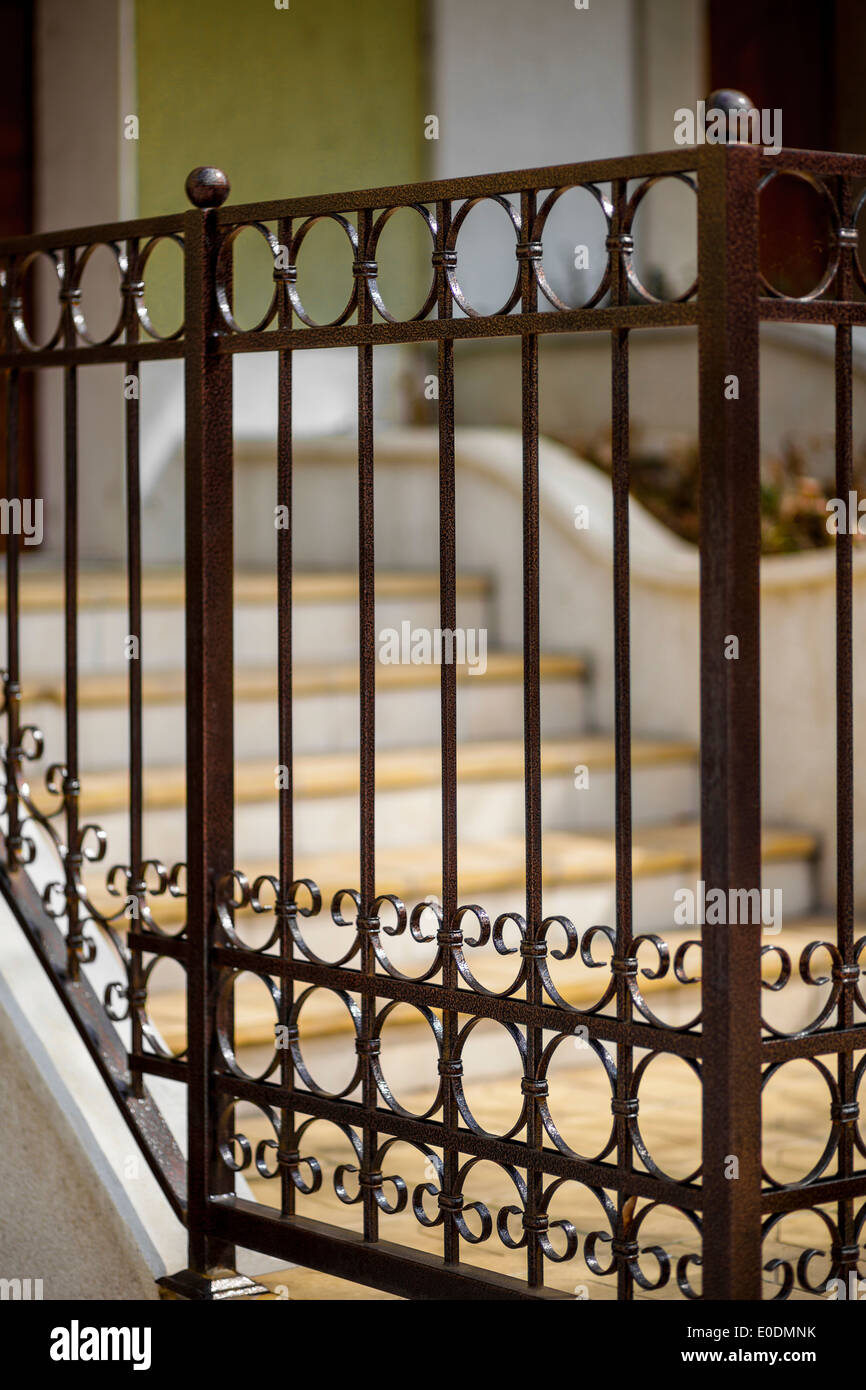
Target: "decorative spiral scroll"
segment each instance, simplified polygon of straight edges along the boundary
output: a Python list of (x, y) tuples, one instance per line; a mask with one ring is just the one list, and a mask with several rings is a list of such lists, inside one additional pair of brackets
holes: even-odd
[[(769, 1035), (778, 1038), (790, 1038), (805, 1037), (818, 1031), (836, 1013), (846, 989), (860, 1009), (864, 1009), (864, 1001), (860, 982), (863, 972), (861, 960), (866, 942), (866, 936), (855, 943), (851, 960), (846, 962), (835, 943), (817, 939), (810, 942), (801, 950), (797, 964), (797, 978), (803, 984), (813, 989), (829, 987), (827, 996), (815, 1014), (795, 1031), (783, 1031), (763, 1016), (762, 1025)], [(775, 994), (784, 991), (794, 978), (793, 965), (789, 951), (773, 943), (762, 948), (764, 957), (774, 957), (778, 964), (778, 973), (771, 979), (762, 981), (763, 989)], [(821, 950), (827, 951), (831, 964), (830, 973), (815, 973), (814, 957)]]
[[(97, 953), (97, 939), (107, 946), (121, 975), (102, 988), (102, 1001), (107, 1020), (120, 1025), (134, 1018), (140, 1023), (142, 1044), (152, 1055), (175, 1061), (185, 1055), (185, 1049), (173, 1051), (165, 1045), (147, 1010), (148, 992), (152, 972), (162, 958), (157, 941), (182, 935), (186, 927), (172, 933), (161, 928), (154, 915), (152, 904), (165, 894), (182, 899), (185, 865), (177, 863), (170, 870), (158, 860), (144, 860), (135, 873), (129, 865), (113, 864), (105, 875), (105, 893), (118, 904), (114, 912), (96, 904), (84, 875), (86, 870), (105, 863), (109, 844), (105, 831), (93, 821), (79, 823), (80, 785), (63, 763), (52, 763), (43, 772), (43, 791), (36, 796), (23, 772), (28, 764), (39, 764), (44, 754), (44, 737), (35, 724), (19, 727), (15, 744), (7, 743), (2, 752), (7, 781), (3, 788), (3, 813), (9, 818), (13, 805), (17, 833), (6, 837), (6, 851), (13, 863), (25, 867), (36, 859), (38, 834), (61, 874), (48, 878), (40, 895), (45, 913), (59, 924), (65, 923), (68, 958), (77, 967), (93, 964)], [(138, 960), (126, 939), (129, 930), (154, 937), (154, 952), (150, 960)], [(18, 692), (3, 672), (3, 708), (7, 715), (17, 706)], [(66, 827), (76, 826), (71, 843), (67, 843)]]
[[(809, 1245), (801, 1249), (797, 1257), (781, 1255), (769, 1258), (762, 1267), (778, 1287), (778, 1291), (770, 1297), (772, 1301), (786, 1301), (796, 1289), (811, 1296), (843, 1300), (860, 1297), (860, 1265), (866, 1215), (866, 1202), (852, 1216), (849, 1242), (845, 1243), (836, 1218), (822, 1206), (813, 1206), (798, 1213), (801, 1219), (806, 1215), (816, 1226), (817, 1233), (825, 1235), (820, 1245)], [(767, 1218), (762, 1227), (762, 1239), (765, 1245), (790, 1213), (776, 1213)]]

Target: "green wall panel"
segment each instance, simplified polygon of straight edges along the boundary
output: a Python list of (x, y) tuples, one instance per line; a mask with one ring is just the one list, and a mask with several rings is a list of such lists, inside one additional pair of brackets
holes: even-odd
[[(271, 0), (140, 0), (137, 6), (138, 156), (140, 215), (156, 215), (188, 207), (182, 187), (189, 169), (200, 164), (218, 164), (231, 178), (233, 203), (412, 181), (425, 176), (423, 0), (385, 0), (352, 4), (345, 0), (292, 0), (288, 10), (277, 10)], [(336, 225), (315, 227), (299, 258), (299, 286), (316, 317), (337, 312), (351, 283), (349, 245)], [(236, 244), (236, 314), (244, 326), (252, 322), (271, 291), (267, 248), (253, 233), (245, 233)], [(424, 240), (406, 213), (398, 215), (382, 240), (380, 261), (386, 250), (389, 285), (419, 286)], [(147, 296), (158, 328), (170, 327), (178, 285), (172, 247), (155, 252)]]

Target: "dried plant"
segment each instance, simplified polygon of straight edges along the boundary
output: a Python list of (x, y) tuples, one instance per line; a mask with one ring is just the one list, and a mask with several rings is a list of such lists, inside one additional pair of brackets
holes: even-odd
[[(779, 554), (829, 547), (835, 538), (828, 528), (828, 501), (836, 496), (835, 479), (827, 474), (828, 441), (822, 437), (804, 441), (786, 441), (778, 453), (762, 458), (760, 491), (762, 554)], [(677, 436), (651, 441), (638, 429), (633, 429), (630, 462), (631, 493), (649, 512), (679, 536), (697, 545), (699, 538), (700, 473), (697, 441)], [(611, 432), (605, 431), (590, 437), (562, 439), (575, 452), (610, 475), (612, 465)], [(866, 443), (855, 456), (852, 486), (858, 497), (866, 497)], [(861, 545), (866, 537), (855, 530), (853, 540)]]

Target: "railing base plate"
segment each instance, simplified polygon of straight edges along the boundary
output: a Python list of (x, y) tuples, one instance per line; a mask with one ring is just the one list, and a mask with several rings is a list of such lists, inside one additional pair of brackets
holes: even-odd
[(160, 1299), (187, 1301), (222, 1301), (246, 1297), (268, 1295), (271, 1291), (265, 1286), (246, 1276), (229, 1269), (217, 1269), (206, 1275), (187, 1269), (170, 1276), (164, 1276), (157, 1280)]

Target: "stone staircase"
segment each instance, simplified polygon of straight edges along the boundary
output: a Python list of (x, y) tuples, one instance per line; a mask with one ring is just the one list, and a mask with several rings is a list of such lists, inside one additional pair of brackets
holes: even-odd
[[(358, 771), (357, 580), (350, 573), (299, 574), (294, 583), (296, 872), (319, 883), (326, 908), (306, 929), (311, 945), (329, 959), (338, 954), (326, 906), (336, 889), (358, 887)], [(589, 726), (591, 663), (579, 654), (550, 653), (541, 658), (545, 915), (567, 915), (580, 930), (614, 921), (614, 750), (612, 737)], [(458, 763), (459, 901), (481, 903), (490, 917), (523, 909), (524, 823), (521, 654), (491, 650), (484, 673), (458, 671)], [(381, 664), (377, 673), (377, 869), (379, 890), (398, 894), (409, 907), (441, 892), (439, 706), (439, 667)], [(125, 861), (128, 831), (126, 616), (124, 577), (113, 571), (87, 571), (81, 575), (79, 632), (82, 817), (100, 824), (109, 837), (109, 863)], [(251, 879), (277, 870), (276, 583), (270, 575), (247, 570), (236, 577), (236, 866)], [(700, 932), (673, 924), (674, 891), (700, 878), (697, 749), (687, 743), (636, 736), (633, 743), (634, 932), (660, 932), (674, 949)], [(183, 582), (179, 571), (146, 573), (143, 586), (144, 851), (169, 865), (185, 857)], [(62, 616), (59, 577), (35, 572), (23, 589), (23, 700), (26, 719), (44, 729), (48, 761), (63, 756)], [(764, 832), (765, 885), (782, 889), (786, 928), (813, 908), (814, 838), (788, 827)], [(377, 579), (377, 629), (438, 626), (438, 576), (391, 572)], [(155, 969), (149, 1011), (172, 1051), (184, 1046), (184, 997), (169, 960)], [(273, 1040), (273, 1005), (258, 981), (236, 988), (236, 1027), (241, 1048), (264, 1048)], [(495, 595), (484, 576), (469, 575), (458, 584), (458, 624), (487, 628)], [(351, 1022), (340, 1001), (321, 993), (304, 1012), (304, 1031), (313, 1039), (341, 1033)], [(695, 1012), (698, 987), (676, 983), (670, 970), (661, 978), (641, 977), (644, 994), (663, 997), (679, 1021)], [(600, 976), (578, 961), (550, 970), (562, 995), (575, 1004), (596, 999)], [(501, 988), (514, 974), (513, 959), (478, 950), (471, 966), (486, 987)], [(418, 974), (435, 947), (420, 946), (408, 934), (389, 942), (389, 954), (399, 967)], [(165, 898), (154, 904), (154, 916), (169, 930), (183, 923), (184, 900)], [(104, 864), (88, 873), (93, 900), (117, 907), (104, 893)], [(641, 966), (657, 967), (656, 951), (648, 945)]]

